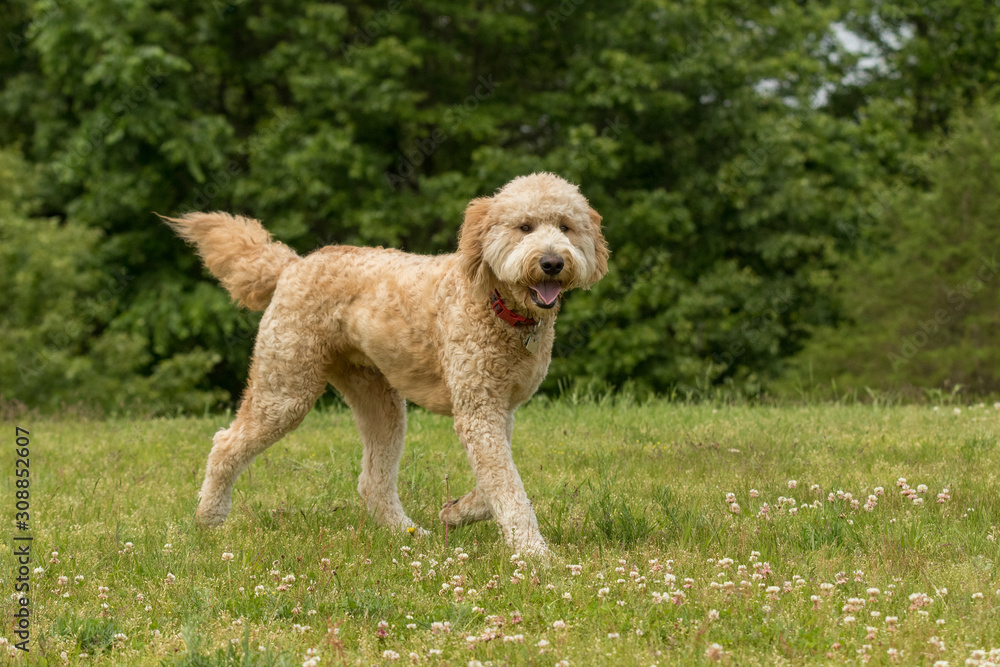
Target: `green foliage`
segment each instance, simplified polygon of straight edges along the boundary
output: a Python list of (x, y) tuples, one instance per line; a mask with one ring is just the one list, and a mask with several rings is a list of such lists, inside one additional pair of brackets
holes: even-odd
[[(223, 208), (251, 214), (302, 253), (330, 243), (380, 244), (429, 253), (452, 251), (464, 204), (520, 174), (545, 168), (578, 182), (604, 218), (612, 253), (610, 274), (592, 292), (569, 295), (546, 388), (629, 389), (637, 398), (656, 391), (682, 396), (755, 396), (818, 328), (838, 323), (844, 312), (831, 289), (846, 256), (887, 246), (881, 192), (906, 193), (927, 183), (906, 169), (927, 134), (994, 81), (996, 9), (958, 3), (891, 3), (851, 0), (824, 5), (783, 0), (762, 4), (724, 0), (513, 3), (497, 0), (474, 6), (458, 0), (274, 4), (251, 0), (205, 3), (116, 0), (95, 4), (16, 0), (0, 8), (0, 26), (11, 48), (0, 51), (0, 147), (16, 146), (39, 179), (34, 204), (16, 204), (22, 217), (38, 212), (72, 249), (49, 292), (75, 272), (87, 273), (62, 298), (83, 298), (117, 276), (128, 279), (94, 317), (51, 309), (49, 327), (73, 326), (72, 348), (31, 386), (12, 385), (11, 396), (42, 408), (83, 399), (109, 406), (144, 405), (149, 411), (200, 410), (234, 400), (244, 381), (257, 320), (233, 306), (190, 251), (151, 214)], [(842, 26), (867, 39), (880, 65), (873, 68), (834, 39)], [(75, 378), (106, 377), (103, 387)], [(27, 355), (48, 354), (44, 341)]]
[(120, 309), (123, 294), (135, 277), (127, 268), (112, 269), (103, 256), (100, 231), (71, 220), (62, 224), (55, 218), (33, 217), (28, 213), (36, 198), (36, 171), (14, 152), (0, 150), (0, 181), (7, 186), (0, 194), (0, 290), (5, 296), (0, 308), (4, 321), (4, 343), (0, 348), (0, 385), (5, 399), (50, 409), (79, 403), (104, 410), (129, 409), (162, 411), (203, 410), (224, 398), (217, 390), (198, 391), (199, 380), (219, 361), (219, 354), (198, 349), (164, 359), (153, 365), (149, 377), (140, 373), (149, 363), (149, 343), (139, 332), (127, 330), (112, 320)]
[(927, 152), (914, 161), (931, 185), (925, 193), (900, 192), (890, 200), (885, 217), (892, 232), (889, 252), (862, 255), (842, 272), (839, 289), (850, 318), (843, 327), (821, 332), (795, 362), (797, 371), (781, 384), (788, 391), (797, 387), (834, 387), (839, 391), (862, 390), (866, 387), (892, 388), (913, 396), (925, 388), (963, 388), (977, 395), (1000, 393), (1000, 353), (993, 341), (1000, 322), (1000, 258), (996, 251), (996, 232), (1000, 211), (1000, 105), (984, 103), (954, 118), (950, 129)]

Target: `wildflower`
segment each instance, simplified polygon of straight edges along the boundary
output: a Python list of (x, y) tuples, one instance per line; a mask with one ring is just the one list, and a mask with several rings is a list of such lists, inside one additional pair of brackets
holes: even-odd
[(705, 656), (710, 660), (716, 662), (720, 661), (724, 656), (724, 651), (722, 646), (717, 643), (713, 643), (706, 649)]
[(172, 552), (172, 546), (170, 543), (166, 543), (163, 547), (162, 552), (168, 554)]
[(708, 613), (708, 620), (710, 621), (714, 621), (718, 620), (720, 616), (718, 610), (714, 609), (711, 609)]
[(737, 514), (741, 513), (741, 509), (739, 505), (739, 504), (735, 503), (730, 504), (730, 510), (733, 514)]
[(979, 599), (983, 599), (983, 593), (979, 592), (977, 592), (972, 594), (972, 599), (975, 600)]
[(566, 623), (562, 620), (561, 619), (553, 622), (553, 628), (558, 629), (565, 629), (566, 627)]
[(793, 479), (787, 481), (787, 488), (790, 489), (795, 489), (797, 486), (797, 481)]
[(894, 661), (898, 661), (900, 657), (900, 653), (897, 649), (893, 648), (887, 649), (887, 654), (890, 660)]
[(880, 486), (874, 488), (874, 495), (878, 497), (884, 495), (884, 488)]
[(607, 639), (618, 639), (620, 638), (620, 634), (616, 632), (612, 632), (614, 633), (608, 633), (607, 637), (609, 638)]
[(759, 497), (759, 491), (756, 489), (751, 489), (749, 492), (749, 496), (752, 498), (756, 498)]
[(563, 592), (562, 598), (568, 601), (572, 601), (572, 597), (569, 592), (565, 592), (564, 594)]
[(582, 572), (582, 565), (576, 564), (571, 564), (566, 566), (570, 571), (572, 576), (580, 576)]
[(610, 590), (609, 588), (605, 587), (603, 587), (598, 590), (597, 594), (599, 598), (603, 598), (609, 594)]
[(172, 575), (174, 574), (168, 572), (168, 573), (165, 578), (165, 583), (173, 583), (176, 579), (175, 575)]
[(384, 650), (382, 655), (384, 659), (390, 660), (394, 661), (399, 659), (400, 655), (396, 652), (391, 650)]
[(224, 552), (221, 557), (224, 562), (231, 562), (235, 557), (233, 553), (229, 552)]
[(543, 638), (536, 643), (536, 647), (543, 648), (547, 647), (550, 643), (547, 639)]

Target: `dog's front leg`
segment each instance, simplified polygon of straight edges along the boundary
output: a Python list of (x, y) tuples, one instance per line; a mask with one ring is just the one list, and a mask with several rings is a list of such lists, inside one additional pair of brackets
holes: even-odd
[(510, 411), (500, 407), (489, 399), (471, 398), (467, 401), (456, 401), (455, 428), (468, 457), (477, 481), (475, 494), (481, 494), (493, 517), (499, 523), (503, 536), (517, 551), (547, 554), (548, 548), (539, 531), (537, 519), (513, 460), (507, 433), (511, 418)]
[[(489, 503), (485, 493), (478, 489), (474, 489), (461, 497), (447, 502), (439, 513), (439, 518), (451, 527), (457, 527), (493, 518)], [(505, 427), (506, 440), (508, 448), (511, 447), (514, 421), (514, 415), (511, 411), (507, 415)]]

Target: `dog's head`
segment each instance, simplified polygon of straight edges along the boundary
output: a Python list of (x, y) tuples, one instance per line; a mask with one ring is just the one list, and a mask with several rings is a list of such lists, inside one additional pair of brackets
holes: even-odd
[(485, 297), (494, 287), (502, 286), (528, 310), (540, 314), (557, 306), (564, 290), (575, 288), (587, 289), (607, 273), (608, 249), (601, 230), (601, 216), (592, 208), (576, 186), (551, 173), (537, 173), (516, 178), (492, 196), (473, 200), (467, 207), (459, 239), (459, 250), (463, 267), (471, 284)]

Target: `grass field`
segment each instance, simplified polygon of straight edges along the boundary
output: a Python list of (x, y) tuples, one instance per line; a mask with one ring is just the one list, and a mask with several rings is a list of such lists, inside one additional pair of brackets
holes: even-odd
[[(992, 647), (1000, 647), (998, 432), (1000, 411), (988, 406), (954, 408), (853, 406), (757, 407), (583, 404), (537, 401), (518, 413), (513, 453), (554, 555), (548, 564), (511, 554), (490, 522), (445, 533), (435, 517), (444, 499), (470, 491), (474, 482), (449, 420), (413, 410), (400, 475), (400, 496), (409, 515), (434, 534), (421, 538), (373, 526), (355, 493), (361, 446), (348, 411), (334, 409), (313, 412), (300, 429), (263, 455), (237, 485), (232, 516), (223, 528), (205, 533), (191, 519), (212, 433), (229, 422), (225, 416), (145, 421), (23, 420), (4, 422), (4, 514), (14, 515), (15, 425), (30, 430), (33, 617), (30, 664), (272, 665), (402, 664), (623, 665), (760, 664), (988, 664)], [(2, 554), (4, 636), (12, 642), (14, 543), (6, 538)]]

